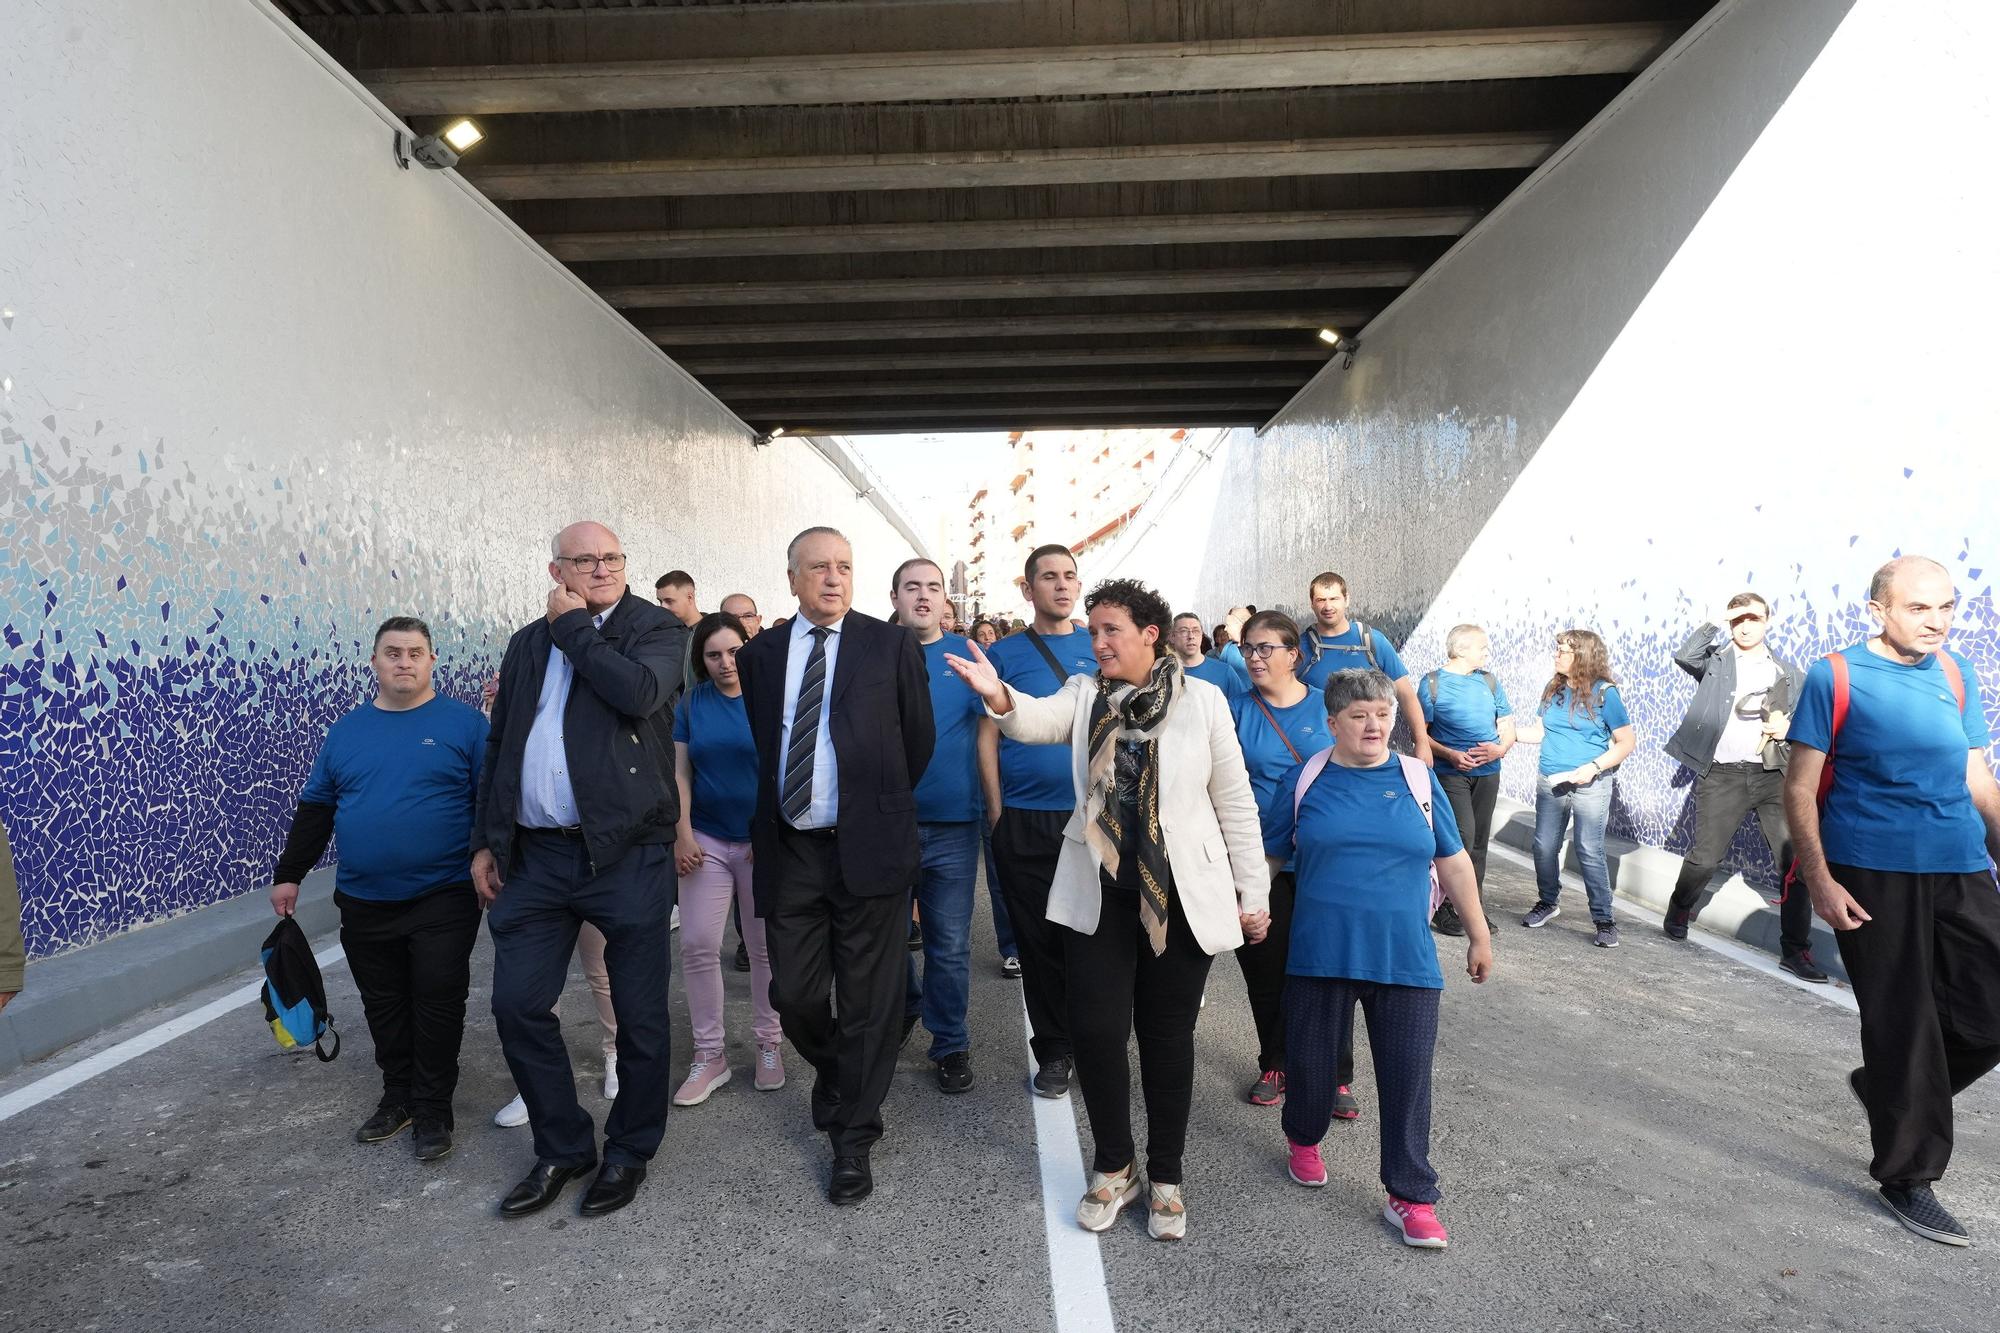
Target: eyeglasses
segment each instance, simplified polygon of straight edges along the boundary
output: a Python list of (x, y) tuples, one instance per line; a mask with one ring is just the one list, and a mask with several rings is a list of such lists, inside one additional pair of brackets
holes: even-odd
[(1298, 651), (1293, 646), (1280, 643), (1260, 643), (1243, 646), (1242, 650), (1246, 655), (1260, 660), (1267, 659), (1279, 651)]
[(623, 570), (626, 565), (626, 556), (622, 553), (614, 553), (606, 555), (582, 555), (557, 557), (556, 562), (565, 565), (577, 573), (590, 573), (601, 563), (606, 571), (615, 573)]

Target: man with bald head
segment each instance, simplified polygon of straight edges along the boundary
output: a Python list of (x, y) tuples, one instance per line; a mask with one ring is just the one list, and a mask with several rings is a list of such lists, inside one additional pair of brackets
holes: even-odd
[(1784, 795), (1798, 861), (1789, 891), (1809, 890), (1814, 911), (1832, 927), (1860, 1009), (1863, 1063), (1847, 1080), (1868, 1114), (1874, 1155), (1870, 1168), (1886, 1206), (1907, 1229), (1942, 1244), (1968, 1245), (1968, 1233), (1937, 1200), (1931, 1186), (1944, 1174), (1953, 1146), (1953, 1097), (2000, 1063), (2000, 905), (1992, 865), (2000, 856), (2000, 790), (1985, 758), (1989, 730), (1972, 664), (1945, 646), (1957, 605), (1950, 572), (1931, 559), (1903, 556), (1876, 571), (1866, 607), (1879, 626), (1877, 634), (1811, 666), (1788, 733), (1793, 749)]
[(798, 613), (741, 648), (736, 659), (758, 763), (757, 803), (751, 826), (756, 912), (765, 922), (772, 967), (771, 996), (786, 1036), (817, 1072), (811, 1103), (815, 1128), (829, 1135), (833, 1159), (827, 1195), (834, 1205), (857, 1205), (873, 1190), (869, 1151), (882, 1132), (881, 1105), (893, 1077), (904, 1010), (905, 943), (920, 855), (915, 789), (935, 748), (933, 716), (924, 658), (912, 634), (851, 609), (854, 570), (851, 546), (839, 531), (817, 526), (795, 536), (787, 551), (787, 569)]
[(625, 554), (614, 532), (586, 521), (566, 527), (553, 539), (545, 613), (512, 636), (503, 658), (480, 785), (470, 867), (495, 946), (492, 1006), (505, 1056), (529, 1113), (537, 1164), (499, 1206), (506, 1218), (537, 1213), (600, 1161), (592, 1118), (580, 1106), (555, 1006), (582, 923), (602, 931), (616, 1026), (619, 1089), (606, 1121), (601, 1169), (583, 1199), (585, 1217), (615, 1211), (633, 1200), (662, 1137), (671, 1086), (668, 1005), (668, 931), (677, 878), (672, 850), (679, 816), (670, 733), (687, 631), (670, 613), (628, 591)]

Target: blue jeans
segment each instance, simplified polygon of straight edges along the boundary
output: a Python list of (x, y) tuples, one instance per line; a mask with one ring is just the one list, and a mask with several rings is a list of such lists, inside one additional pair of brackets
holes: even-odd
[(921, 916), (924, 963), (921, 980), (913, 956), (908, 971), (905, 1014), (921, 1012), (923, 1024), (932, 1037), (928, 1057), (934, 1062), (948, 1055), (969, 1051), (968, 1013), (970, 961), (970, 927), (980, 847), (978, 821), (921, 823), (919, 829), (921, 864), (916, 896)]
[(1560, 890), (1560, 854), (1565, 822), (1572, 822), (1574, 850), (1582, 874), (1593, 920), (1600, 923), (1613, 922), (1612, 891), (1605, 852), (1605, 834), (1611, 809), (1614, 780), (1608, 773), (1583, 786), (1564, 786), (1559, 792), (1545, 775), (1538, 779), (1533, 850), (1540, 904), (1550, 906), (1557, 904)]

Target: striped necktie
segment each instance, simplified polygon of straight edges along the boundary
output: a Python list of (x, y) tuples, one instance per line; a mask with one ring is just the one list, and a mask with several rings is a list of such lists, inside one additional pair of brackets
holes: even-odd
[(826, 681), (825, 643), (829, 629), (815, 626), (809, 632), (813, 641), (794, 707), (790, 744), (785, 760), (780, 799), (780, 809), (786, 821), (797, 826), (812, 804), (812, 777)]

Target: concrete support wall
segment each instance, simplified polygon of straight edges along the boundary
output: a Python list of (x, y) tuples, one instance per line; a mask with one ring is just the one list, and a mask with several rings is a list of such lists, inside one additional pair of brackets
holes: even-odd
[(443, 686), (472, 698), (509, 632), (541, 609), (549, 535), (566, 521), (594, 516), (621, 532), (639, 590), (671, 566), (694, 571), (705, 609), (737, 589), (781, 610), (784, 542), (802, 525), (831, 522), (853, 535), (863, 576), (884, 581), (909, 544), (810, 444), (788, 439), (758, 450), (743, 425), (449, 174), (396, 168), (388, 122), (256, 0), (110, 1), (16, 0), (0, 52), (0, 118), (7, 146), (0, 195), (0, 800), (21, 875), (30, 954), (42, 956), (253, 889), (265, 878), (323, 730), (366, 695), (372, 627), (389, 613), (422, 614), (436, 631)]
[[(1464, 620), (1489, 627), (1501, 676), (1517, 703), (1533, 703), (1549, 676), (1553, 633), (1574, 624), (1605, 634), (1638, 724), (1641, 749), (1620, 776), (1617, 825), (1642, 841), (1682, 850), (1691, 833), (1685, 773), (1661, 750), (1693, 691), (1668, 654), (1706, 609), (1749, 586), (1773, 600), (1779, 650), (1801, 661), (1862, 636), (1868, 574), (1897, 552), (1931, 553), (1960, 573), (1959, 647), (1995, 680), (2000, 646), (1990, 582), (2000, 545), (1986, 502), (2000, 482), (1989, 393), (2000, 268), (1988, 239), (2000, 192), (1984, 170), (2000, 121), (1975, 55), (2000, 39), (1993, 7), (1968, 0), (1911, 7), (1884, 0), (1749, 0), (1725, 6), (1368, 331), (1350, 369), (1329, 368), (1261, 436), (1236, 431), (1206, 466), (1185, 459), (1116, 565), (1157, 581), (1212, 620), (1233, 601), (1303, 608), (1310, 573), (1328, 566), (1349, 575), (1358, 612), (1402, 639), (1413, 671), (1439, 663), (1446, 629)], [(1530, 799), (1534, 751), (1509, 759), (1509, 794)], [(1767, 880), (1770, 860), (1750, 834), (1738, 841), (1738, 865)]]

